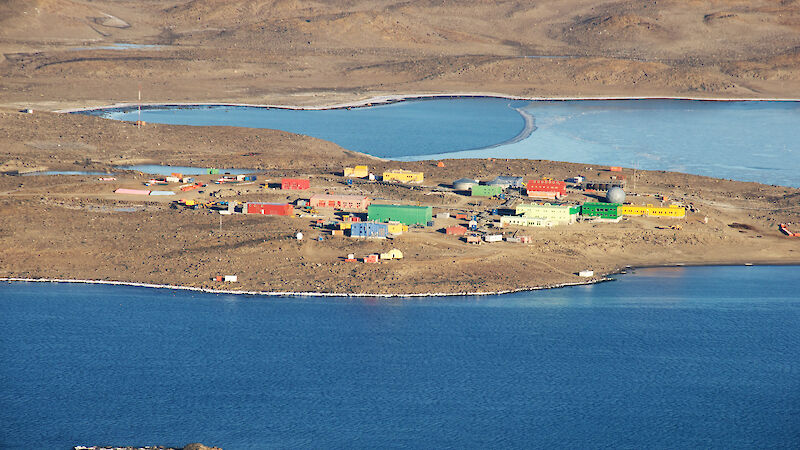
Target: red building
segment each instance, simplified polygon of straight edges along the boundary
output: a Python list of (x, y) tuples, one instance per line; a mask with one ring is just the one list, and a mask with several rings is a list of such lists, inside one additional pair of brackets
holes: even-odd
[(294, 210), (290, 204), (268, 203), (254, 203), (248, 202), (246, 205), (246, 214), (280, 215), (287, 216), (292, 215)]
[(310, 179), (303, 179), (283, 178), (281, 181), (281, 189), (286, 190), (305, 190), (310, 188)]
[(467, 232), (467, 228), (459, 225), (456, 225), (448, 227), (445, 230), (447, 235), (465, 235)]
[(343, 210), (353, 210), (366, 211), (370, 204), (370, 200), (367, 196), (347, 195), (338, 195), (316, 194), (311, 196), (310, 201), (311, 208), (333, 208)]
[(526, 187), (527, 193), (529, 197), (539, 197), (552, 199), (561, 197), (566, 195), (566, 184), (564, 181), (550, 180), (528, 180)]

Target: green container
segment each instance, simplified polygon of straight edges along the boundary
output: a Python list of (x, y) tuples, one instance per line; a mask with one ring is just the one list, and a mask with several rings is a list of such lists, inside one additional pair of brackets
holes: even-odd
[(498, 196), (503, 192), (503, 188), (498, 185), (473, 185), (471, 188), (471, 196), (491, 197)]
[(432, 220), (432, 207), (428, 206), (394, 205), (380, 204), (371, 204), (368, 208), (368, 220), (379, 222), (396, 221), (407, 225), (420, 224), (425, 225)]
[(619, 217), (618, 208), (620, 204), (616, 203), (587, 202), (581, 205), (581, 216), (586, 217), (597, 217), (605, 219), (616, 219)]
[(207, 174), (217, 174), (219, 173), (219, 169), (209, 168), (207, 170)]

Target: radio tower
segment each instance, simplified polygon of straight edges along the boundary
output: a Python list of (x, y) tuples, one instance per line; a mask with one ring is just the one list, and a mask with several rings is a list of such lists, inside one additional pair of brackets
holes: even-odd
[(138, 95), (138, 113), (137, 128), (141, 128), (141, 86), (139, 86)]

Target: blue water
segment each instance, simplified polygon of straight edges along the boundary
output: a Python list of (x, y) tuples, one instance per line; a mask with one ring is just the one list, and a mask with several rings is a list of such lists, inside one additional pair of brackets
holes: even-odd
[(279, 447), (334, 448), (348, 447), (477, 448), (799, 448), (800, 440), (800, 267), (705, 267), (638, 270), (612, 283), (500, 296), (392, 300), (376, 299), (273, 298), (202, 294), (131, 287), (10, 283), (0, 283), (0, 448), (65, 448), (77, 444), (148, 444), (179, 445), (199, 441), (232, 449)]
[[(145, 108), (141, 118), (147, 122), (196, 125), (225, 125), (279, 129), (330, 140), (345, 148), (377, 156), (403, 160), (488, 157), (541, 159), (675, 171), (732, 179), (795, 186), (800, 186), (800, 154), (798, 127), (800, 123), (800, 102), (707, 102), (682, 100), (548, 101), (525, 102), (483, 98), (458, 98), (415, 101), (348, 110), (306, 111), (239, 107)], [(485, 149), (510, 140), (524, 129), (524, 118), (513, 108), (520, 108), (533, 116), (537, 129), (527, 139), (508, 145)], [(106, 110), (92, 113), (120, 120), (136, 120), (136, 111)]]
[[(125, 170), (133, 170), (156, 175), (170, 175), (173, 173), (179, 173), (185, 175), (198, 175), (207, 174), (207, 169), (199, 167), (183, 166), (151, 165), (153, 164), (142, 164), (138, 165), (115, 166), (116, 169)], [(226, 169), (218, 169), (219, 174), (232, 174), (236, 175), (253, 173), (254, 169), (243, 169), (230, 168)]]
[[(191, 125), (219, 125), (278, 129), (308, 135), (335, 142), (345, 148), (381, 157), (393, 158), (434, 153), (444, 150), (464, 150), (490, 146), (512, 138), (524, 128), (524, 120), (514, 108), (527, 103), (502, 99), (471, 98), (463, 99), (409, 101), (365, 108), (340, 109), (319, 111), (245, 107), (142, 108), (142, 120), (149, 122)], [(120, 120), (138, 120), (136, 110), (105, 110), (93, 113)]]

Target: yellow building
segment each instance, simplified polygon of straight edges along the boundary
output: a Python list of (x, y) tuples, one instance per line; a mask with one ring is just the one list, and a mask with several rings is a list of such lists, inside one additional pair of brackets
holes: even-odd
[(403, 183), (422, 183), (424, 177), (423, 172), (416, 172), (404, 170), (393, 170), (391, 171), (387, 171), (383, 173), (383, 181), (395, 181)]
[(369, 176), (368, 166), (364, 165), (352, 167), (344, 167), (344, 177), (365, 178)]
[(390, 234), (401, 234), (408, 231), (408, 225), (402, 224), (404, 223), (396, 222), (392, 221), (387, 223), (388, 230), (386, 231)]
[(645, 206), (627, 205), (620, 205), (618, 208), (618, 214), (628, 216), (639, 216), (660, 217), (683, 218), (685, 217), (686, 212), (685, 208), (675, 205), (671, 205), (667, 207), (657, 207), (651, 204)]
[(380, 259), (385, 260), (397, 259), (401, 259), (403, 258), (403, 254), (400, 250), (396, 249), (392, 249), (388, 251), (388, 252), (380, 254)]

